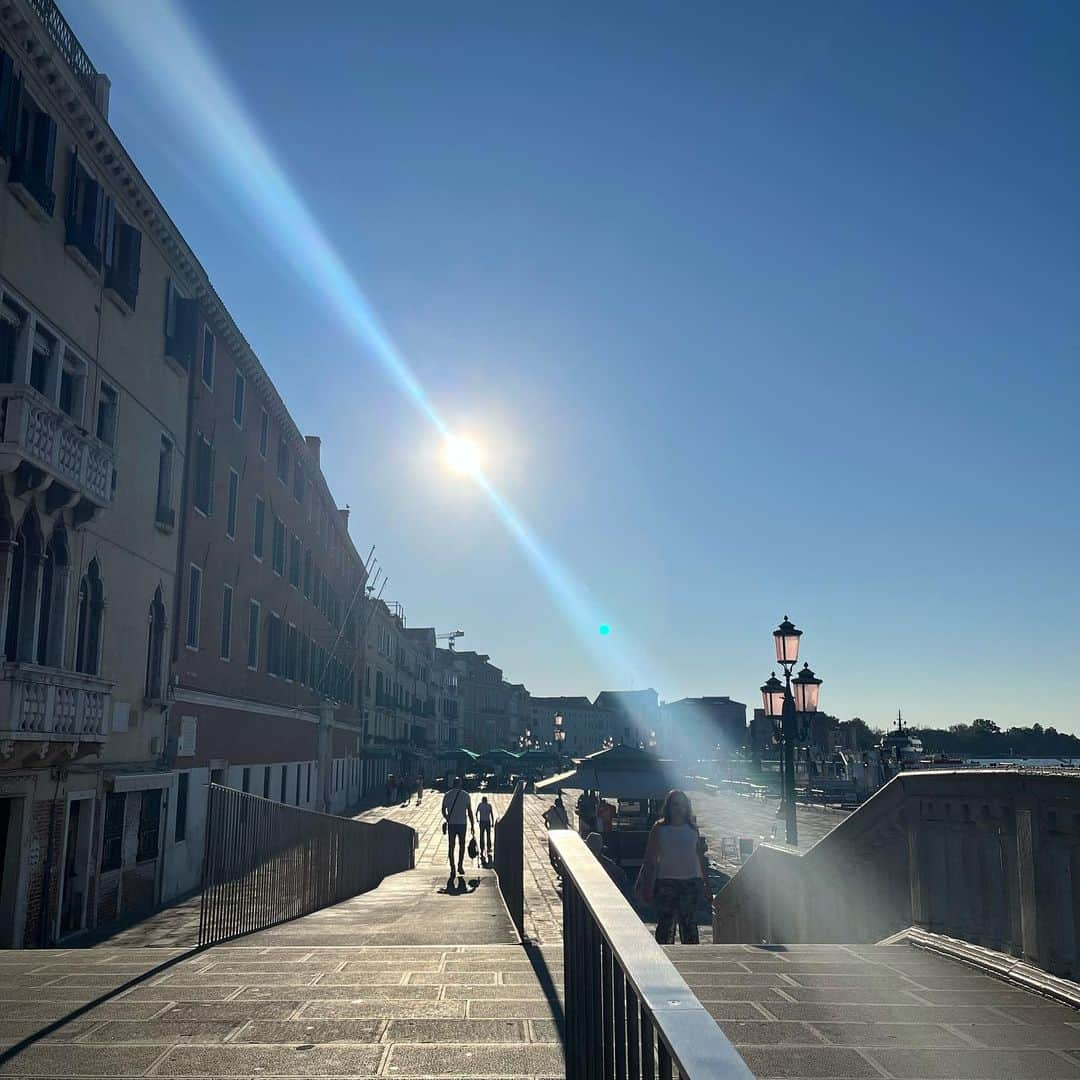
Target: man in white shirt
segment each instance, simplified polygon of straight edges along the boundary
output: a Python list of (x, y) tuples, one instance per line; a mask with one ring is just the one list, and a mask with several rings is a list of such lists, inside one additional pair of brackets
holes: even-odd
[(494, 821), (494, 811), (486, 796), (483, 796), (477, 808), (477, 817), (479, 822), (481, 855), (486, 854), (489, 861), (493, 858), (492, 837), (492, 828)]
[(455, 841), (460, 846), (456, 866), (459, 877), (464, 877), (464, 868), (466, 824), (470, 826), (470, 831), (475, 835), (475, 826), (470, 797), (462, 788), (460, 778), (455, 778), (451, 787), (444, 796), (442, 804), (442, 811), (446, 833), (448, 837), (448, 851), (451, 871), (453, 875), (455, 868), (455, 859), (454, 855)]

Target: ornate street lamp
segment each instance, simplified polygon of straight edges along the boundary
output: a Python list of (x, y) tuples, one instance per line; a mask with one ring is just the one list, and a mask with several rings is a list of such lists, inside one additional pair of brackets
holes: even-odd
[(554, 737), (556, 753), (561, 761), (562, 749), (565, 739), (566, 733), (563, 727), (564, 719), (561, 713), (556, 713), (554, 717)]
[(799, 674), (793, 679), (791, 673), (799, 655), (799, 644), (802, 632), (786, 617), (773, 633), (776, 656), (784, 671), (784, 683), (780, 682), (774, 672), (761, 689), (766, 716), (773, 721), (774, 731), (780, 744), (782, 801), (785, 811), (787, 844), (797, 847), (798, 841), (795, 795), (795, 760), (800, 733), (807, 716), (817, 711), (821, 682), (805, 662)]

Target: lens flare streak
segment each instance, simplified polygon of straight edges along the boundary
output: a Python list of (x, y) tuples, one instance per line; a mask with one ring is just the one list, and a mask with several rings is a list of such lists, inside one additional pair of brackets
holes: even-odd
[[(172, 0), (93, 0), (100, 14), (128, 50), (145, 80), (156, 89), (158, 98), (219, 173), (237, 203), (319, 300), (328, 303), (360, 345), (375, 357), (387, 375), (448, 445), (454, 445), (454, 435), (372, 308), (341, 257), (267, 145), (205, 45)], [(590, 609), (586, 591), (532, 532), (519, 514), (484, 475), (477, 460), (466, 471), (486, 495), (495, 512), (586, 647), (613, 676), (644, 686), (638, 665), (632, 663), (625, 645), (617, 650), (597, 640), (598, 613)]]

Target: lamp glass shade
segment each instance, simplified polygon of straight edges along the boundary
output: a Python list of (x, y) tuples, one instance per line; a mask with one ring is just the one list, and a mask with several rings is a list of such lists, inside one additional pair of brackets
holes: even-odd
[(786, 616), (784, 620), (777, 629), (773, 632), (777, 661), (782, 664), (793, 664), (798, 660), (799, 642), (802, 632), (795, 627)]
[(562, 727), (563, 723), (563, 718), (562, 714), (558, 713), (554, 717), (554, 724), (557, 729)]
[(792, 681), (792, 687), (796, 710), (800, 713), (816, 713), (818, 706), (820, 687), (822, 680), (815, 677), (814, 673), (805, 662), (803, 668)]
[(773, 719), (778, 719), (782, 716), (784, 700), (784, 685), (778, 680), (774, 673), (761, 688), (762, 698), (766, 717)]

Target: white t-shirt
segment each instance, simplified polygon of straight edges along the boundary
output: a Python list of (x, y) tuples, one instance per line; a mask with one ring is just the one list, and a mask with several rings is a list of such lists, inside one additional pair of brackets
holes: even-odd
[(445, 793), (442, 805), (443, 810), (448, 812), (447, 822), (452, 825), (466, 825), (468, 820), (468, 812), (471, 804), (469, 794), (462, 789), (456, 788)]
[(481, 823), (490, 823), (493, 817), (493, 806), (489, 803), (481, 802), (477, 808), (477, 815)]

